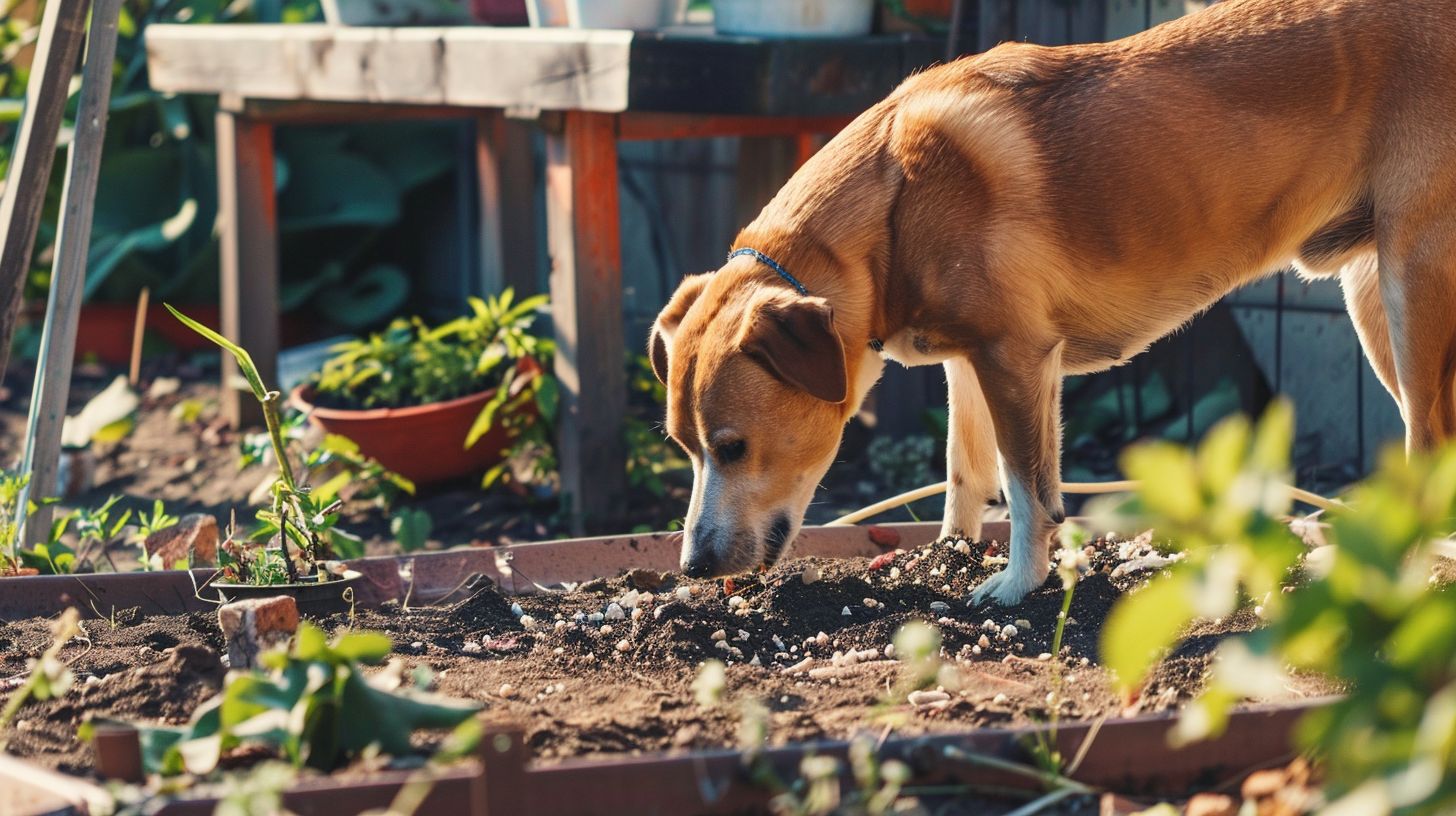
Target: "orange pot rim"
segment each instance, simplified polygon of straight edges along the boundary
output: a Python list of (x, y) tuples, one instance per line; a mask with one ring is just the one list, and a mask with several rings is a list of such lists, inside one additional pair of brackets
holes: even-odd
[(356, 421), (402, 420), (488, 401), (499, 390), (494, 388), (446, 401), (413, 406), (366, 409), (346, 409), (317, 406), (312, 403), (313, 385), (305, 383), (294, 387), (289, 399), (296, 407), (308, 414), (324, 419), (334, 419)]

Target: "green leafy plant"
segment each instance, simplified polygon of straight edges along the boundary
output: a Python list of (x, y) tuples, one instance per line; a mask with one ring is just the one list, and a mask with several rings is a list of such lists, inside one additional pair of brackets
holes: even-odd
[(1288, 405), (1279, 404), (1252, 430), (1238, 418), (1221, 424), (1195, 454), (1162, 447), (1129, 450), (1124, 465), (1144, 482), (1132, 505), (1117, 510), (1151, 524), (1187, 549), (1188, 556), (1163, 577), (1118, 604), (1104, 633), (1104, 650), (1126, 690), (1137, 689), (1153, 660), (1176, 642), (1191, 616), (1224, 613), (1240, 602), (1255, 603), (1266, 624), (1251, 634), (1223, 643), (1207, 691), (1184, 711), (1177, 736), (1192, 741), (1222, 730), (1230, 708), (1240, 700), (1282, 688), (1290, 671), (1320, 674), (1345, 684), (1349, 690), (1342, 699), (1305, 717), (1297, 733), (1302, 747), (1321, 762), (1332, 813), (1438, 813), (1456, 809), (1456, 595), (1432, 580), (1433, 557), (1446, 543), (1456, 512), (1456, 448), (1408, 459), (1398, 449), (1386, 453), (1376, 473), (1352, 494), (1350, 504), (1324, 515), (1323, 546), (1302, 562), (1303, 544), (1281, 519), (1289, 509), (1288, 495), (1269, 486), (1285, 470), (1293, 427)]
[[(362, 454), (357, 444), (345, 437), (327, 433), (317, 445), (305, 445), (308, 426), (306, 414), (289, 408), (280, 413), (280, 433), (292, 457), (302, 464), (304, 481), (318, 484), (313, 493), (320, 499), (338, 498), (369, 501), (387, 509), (402, 495), (414, 495), (415, 487), (412, 481), (389, 470), (375, 460)], [(245, 434), (240, 437), (240, 468), (272, 460), (273, 454), (271, 434), (266, 432)]]
[(246, 745), (269, 749), (295, 768), (307, 767), (327, 772), (343, 766), (372, 749), (397, 757), (412, 754), (411, 737), (419, 729), (454, 729), (477, 713), (478, 705), (438, 697), (401, 687), (400, 671), (387, 669), (367, 677), (361, 666), (381, 664), (392, 650), (389, 638), (381, 633), (357, 631), (344, 634), (330, 643), (321, 628), (302, 622), (290, 651), (275, 651), (262, 657), (269, 670), (231, 674), (221, 694), (197, 708), (186, 727), (141, 726), (144, 770), (168, 776), (186, 773), (201, 775), (213, 772), (224, 754)]
[(260, 524), (253, 537), (267, 540), (271, 546), (255, 551), (238, 546), (224, 547), (226, 577), (252, 584), (296, 583), (301, 580), (326, 581), (335, 577), (323, 562), (339, 548), (347, 549), (358, 544), (358, 540), (337, 529), (340, 501), (330, 496), (321, 496), (296, 479), (283, 435), (278, 406), (281, 394), (265, 387), (248, 352), (214, 331), (184, 315), (168, 304), (166, 308), (180, 321), (233, 356), (263, 411), (279, 479), (273, 483), (271, 505), (258, 510), (256, 516)]
[(425, 548), (433, 527), (433, 520), (429, 512), (422, 509), (402, 508), (392, 518), (390, 524), (391, 531), (404, 553), (416, 552)]

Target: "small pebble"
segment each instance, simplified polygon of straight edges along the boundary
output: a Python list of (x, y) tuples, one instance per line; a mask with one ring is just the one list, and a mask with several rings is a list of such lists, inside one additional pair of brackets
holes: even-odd
[(536, 621), (531, 615), (523, 615), (518, 619), (523, 628), (528, 630), (534, 628)]
[(587, 621), (594, 623), (600, 623), (606, 618), (605, 614), (600, 612), (593, 612), (587, 616)]
[(971, 650), (972, 654), (976, 655), (980, 655), (982, 652), (982, 647), (978, 645), (972, 645)]
[(640, 606), (633, 608), (630, 616), (632, 620), (639, 620), (644, 614), (644, 610)]
[(410, 644), (410, 648), (415, 650), (419, 650), (424, 648), (424, 643), (421, 641), (415, 641)]
[(750, 639), (750, 634), (746, 630), (740, 629), (737, 632), (737, 636), (735, 639), (739, 641), (746, 641)]
[(1040, 653), (1037, 657), (1037, 661), (1049, 661), (1051, 658), (1051, 653)]
[(955, 549), (958, 553), (964, 554), (968, 554), (971, 552), (971, 548), (968, 542), (964, 540), (956, 542)]
[(559, 631), (565, 629), (568, 625), (566, 621), (562, 620), (559, 620), (555, 622), (554, 628)]
[(1014, 637), (1018, 634), (1018, 630), (1016, 626), (1011, 624), (1009, 624), (1001, 628), (1001, 635), (1007, 639)]
[(889, 573), (889, 577), (893, 580), (899, 578), (901, 574), (901, 571), (899, 567), (892, 567)]
[(727, 603), (730, 608), (736, 609), (743, 606), (746, 602), (745, 599), (738, 595), (734, 595), (729, 598)]
[(894, 644), (892, 643), (885, 645), (883, 653), (886, 658), (891, 659), (895, 658), (896, 650)]
[(603, 624), (599, 630), (601, 634), (607, 635), (613, 633), (613, 627), (609, 624)]
[(726, 640), (720, 640), (715, 641), (715, 648), (725, 651), (729, 650), (730, 646)]
[(514, 616), (520, 618), (524, 613), (523, 609), (519, 603), (513, 603), (511, 607), (511, 611)]
[(727, 632), (723, 629), (718, 629), (710, 635), (710, 638), (715, 641), (723, 641), (727, 639)]
[(515, 693), (514, 687), (508, 683), (503, 683), (500, 687), (498, 692), (500, 697), (512, 697)]
[(605, 614), (605, 619), (610, 620), (621, 620), (625, 618), (625, 613), (623, 607), (616, 603), (611, 603), (607, 608)]
[(842, 610), (842, 616), (849, 616), (852, 614), (850, 608), (846, 605)]
[(950, 608), (949, 604), (941, 601), (935, 601), (930, 603), (930, 609), (935, 612), (947, 612)]
[(999, 693), (993, 698), (992, 703), (996, 705), (1005, 705), (1009, 700), (1009, 699), (1005, 693)]
[(483, 648), (479, 643), (472, 641), (466, 641), (462, 647), (462, 651), (466, 653), (480, 653)]
[(1026, 619), (1017, 619), (1015, 622), (1015, 626), (1020, 627), (1018, 628), (1029, 630), (1032, 628), (1030, 622)]
[(801, 580), (803, 584), (808, 585), (815, 583), (822, 577), (819, 569), (812, 563), (805, 566), (801, 574)]
[(616, 650), (619, 652), (626, 652), (630, 651), (631, 647), (630, 641), (624, 638), (618, 641), (616, 645)]
[(692, 593), (688, 586), (680, 586), (675, 590), (675, 594), (678, 600), (683, 601), (687, 601), (691, 599)]
[(873, 609), (877, 607), (878, 603), (875, 599), (871, 598), (864, 598), (863, 601), (863, 605), (867, 608)]
[(749, 660), (749, 665), (754, 666), (761, 666), (761, 662), (759, 657), (756, 653), (750, 661)]
[(983, 648), (990, 648), (991, 644), (989, 637), (985, 634), (982, 634), (978, 640), (977, 645)]
[(820, 630), (814, 638), (816, 645), (824, 645), (828, 643), (829, 639), (826, 633)]

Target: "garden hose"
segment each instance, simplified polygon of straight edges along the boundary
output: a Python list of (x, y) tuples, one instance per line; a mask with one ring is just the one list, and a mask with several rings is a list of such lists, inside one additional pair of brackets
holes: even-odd
[[(852, 525), (865, 519), (924, 498), (944, 493), (947, 488), (947, 482), (940, 482), (909, 491), (875, 503), (831, 521), (825, 526), (839, 526)], [(1061, 486), (1062, 493), (1087, 495), (1126, 492), (1137, 489), (1138, 483), (1135, 479), (1095, 483), (1066, 483)], [(1291, 485), (1285, 485), (1293, 499), (1323, 510), (1331, 510), (1342, 507), (1341, 503)]]

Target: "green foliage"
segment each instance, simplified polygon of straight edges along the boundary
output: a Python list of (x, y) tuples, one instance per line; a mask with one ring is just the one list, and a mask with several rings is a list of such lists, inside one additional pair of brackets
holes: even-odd
[[(106, 144), (102, 158), (85, 296), (129, 303), (144, 285), (157, 297), (199, 303), (216, 298), (217, 265), (214, 130), (215, 99), (193, 95), (163, 95), (150, 89), (144, 35), (151, 23), (259, 22), (260, 4), (201, 0), (185, 3), (125, 0), (121, 12)], [(359, 329), (385, 319), (404, 304), (409, 280), (399, 268), (374, 262), (369, 253), (381, 233), (399, 222), (407, 195), (451, 169), (456, 133), (453, 126), (420, 122), (328, 130), (287, 129), (278, 136), (279, 227), (284, 263), (281, 298), (292, 309), (307, 304), (335, 323)], [(7, 169), (30, 70), (14, 57), (37, 38), (43, 2), (31, 9), (7, 7), (0, 23), (0, 174)], [(27, 283), (27, 298), (42, 298), (49, 284), (48, 251), (56, 236), (63, 163), (58, 162), (50, 180), (34, 265)], [(318, 0), (283, 0), (280, 16), (284, 22), (308, 22), (320, 19)], [(75, 110), (74, 97), (68, 110), (67, 129)]]
[[(1136, 689), (1162, 654), (1195, 617), (1218, 618), (1232, 613), (1242, 598), (1257, 598), (1273, 614), (1286, 600), (1279, 586), (1303, 549), (1282, 519), (1291, 506), (1287, 487), (1294, 415), (1287, 401), (1273, 404), (1255, 429), (1243, 416), (1226, 419), (1211, 430), (1195, 453), (1171, 442), (1151, 442), (1128, 449), (1121, 462), (1127, 476), (1141, 482), (1139, 492), (1113, 514), (1156, 529), (1162, 541), (1173, 542), (1186, 554), (1181, 566), (1128, 597), (1113, 610), (1103, 637), (1102, 662), (1116, 673), (1123, 690)], [(1129, 522), (1114, 520), (1109, 523), (1126, 528)]]
[(479, 710), (477, 705), (428, 695), (400, 687), (399, 671), (386, 670), (366, 677), (361, 666), (381, 664), (390, 652), (391, 642), (385, 634), (361, 631), (345, 633), (330, 643), (322, 630), (306, 622), (301, 623), (291, 651), (264, 655), (269, 670), (230, 674), (222, 694), (198, 707), (186, 727), (141, 726), (144, 770), (164, 775), (212, 773), (223, 754), (245, 745), (260, 746), (275, 752), (295, 768), (307, 767), (327, 772), (351, 763), (369, 749), (400, 757), (412, 753), (411, 737), (417, 730), (455, 728)]
[(390, 524), (391, 531), (403, 552), (408, 553), (423, 550), (427, 544), (433, 527), (433, 520), (429, 512), (422, 509), (402, 508), (392, 518)]
[(312, 381), (319, 405), (349, 409), (414, 406), (445, 401), (495, 388), (505, 391), (496, 409), (514, 396), (510, 394), (514, 371), (520, 362), (529, 359), (537, 370), (549, 360), (552, 343), (531, 333), (535, 319), (547, 300), (543, 295), (516, 301), (510, 289), (496, 297), (470, 299), (471, 314), (431, 327), (418, 318), (395, 320), (388, 328), (365, 339), (340, 343)]
[(19, 566), (20, 528), (23, 523), (20, 503), (30, 476), (15, 473), (0, 467), (0, 574), (12, 572)]
[[(19, 534), (22, 521), (17, 503), (29, 478), (0, 469), (0, 545), (0, 574), (14, 571), (18, 568), (32, 568), (45, 575), (65, 575), (94, 569), (95, 555), (104, 555), (109, 546), (125, 537), (132, 514), (129, 509), (112, 517), (113, 510), (120, 497), (114, 495), (98, 508), (90, 509), (83, 508), (60, 514), (53, 519), (45, 540), (28, 549), (21, 545)], [(70, 532), (76, 547), (69, 546), (63, 539)], [(33, 513), (37, 507), (30, 501), (26, 515)]]
[[(1129, 686), (1137, 684), (1149, 653), (1159, 653), (1177, 640), (1181, 627), (1166, 623), (1233, 609), (1242, 592), (1262, 605), (1265, 627), (1222, 645), (1207, 691), (1185, 710), (1177, 736), (1188, 741), (1220, 731), (1233, 704), (1283, 688), (1290, 670), (1326, 676), (1349, 686), (1346, 697), (1306, 717), (1298, 728), (1301, 745), (1323, 762), (1328, 797), (1348, 813), (1435, 813), (1456, 810), (1456, 598), (1448, 586), (1433, 584), (1431, 568), (1436, 547), (1445, 546), (1456, 511), (1456, 448), (1408, 459), (1397, 449), (1384, 456), (1376, 473), (1352, 495), (1349, 506), (1326, 513), (1324, 537), (1332, 546), (1304, 563), (1301, 578), (1286, 593), (1281, 588), (1303, 547), (1279, 518), (1289, 505), (1269, 484), (1285, 468), (1292, 435), (1288, 406), (1279, 405), (1250, 433), (1247, 423), (1234, 420), (1221, 425), (1194, 456), (1166, 449), (1129, 455), (1145, 482), (1139, 494), (1140, 518), (1181, 543), (1193, 542), (1186, 560), (1117, 607), (1104, 634), (1106, 649), (1121, 656), (1120, 678)], [(1213, 502), (1210, 489), (1220, 489), (1227, 497)]]
[[(278, 408), (280, 394), (265, 387), (254, 363), (246, 350), (166, 304), (166, 308), (180, 321), (233, 356), (263, 411), (279, 479), (273, 483), (271, 505), (256, 511), (259, 527), (254, 536), (270, 540), (277, 555), (250, 550), (230, 542), (232, 546), (223, 548), (225, 576), (252, 584), (271, 585), (309, 580), (326, 581), (332, 576), (323, 561), (334, 554), (350, 557), (362, 556), (362, 545), (358, 538), (337, 529), (341, 502), (327, 491), (320, 493), (296, 480), (283, 433)], [(275, 567), (281, 563), (282, 575)]]

